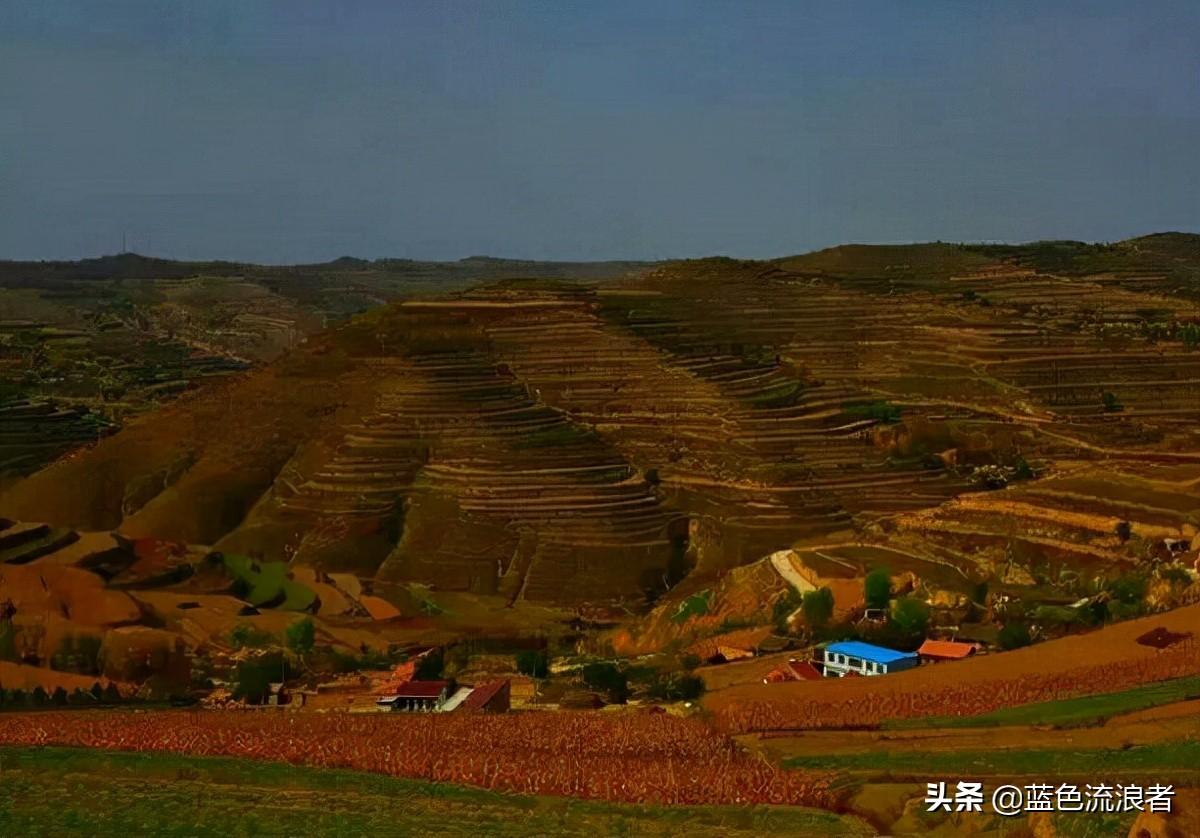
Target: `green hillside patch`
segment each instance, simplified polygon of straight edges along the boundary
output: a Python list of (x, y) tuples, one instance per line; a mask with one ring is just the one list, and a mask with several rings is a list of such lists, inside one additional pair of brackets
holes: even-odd
[(714, 835), (745, 836), (769, 834), (826, 835), (868, 835), (874, 833), (856, 818), (794, 807), (669, 807), (615, 804), (574, 799), (512, 795), (454, 785), (430, 783), (345, 770), (321, 769), (236, 759), (95, 751), (65, 748), (24, 749), (0, 748), (0, 835), (155, 835), (160, 836), (415, 835), (525, 836), (530, 835)]
[(683, 624), (692, 616), (702, 616), (708, 612), (712, 594), (711, 590), (705, 590), (690, 596), (681, 603), (672, 618), (675, 623)]
[(262, 562), (243, 555), (225, 554), (222, 559), (225, 569), (233, 577), (237, 595), (257, 607), (268, 607), (296, 611), (305, 611), (312, 607), (316, 599), (315, 593), (307, 587), (288, 578), (287, 564), (280, 562)]

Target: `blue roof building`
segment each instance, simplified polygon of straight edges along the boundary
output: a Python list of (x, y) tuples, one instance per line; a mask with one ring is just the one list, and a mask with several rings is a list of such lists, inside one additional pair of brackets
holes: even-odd
[(870, 676), (886, 674), (916, 667), (919, 663), (919, 655), (914, 652), (903, 652), (858, 641), (844, 641), (828, 644), (823, 651), (823, 660), (825, 675), (831, 677), (843, 677), (849, 674)]

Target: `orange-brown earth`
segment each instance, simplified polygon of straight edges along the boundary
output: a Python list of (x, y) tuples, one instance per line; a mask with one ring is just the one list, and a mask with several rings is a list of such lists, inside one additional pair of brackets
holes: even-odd
[[(937, 246), (841, 248), (767, 263), (717, 259), (665, 264), (635, 277), (592, 287), (544, 280), (499, 282), (469, 291), (381, 307), (308, 340), (271, 365), (184, 397), (81, 453), (32, 476), (0, 495), (0, 512), (18, 520), (163, 538), (386, 582), (410, 582), (515, 600), (641, 599), (690, 575), (678, 598), (701, 589), (730, 569), (794, 545), (886, 541), (924, 560), (951, 562), (1014, 537), (1039, 557), (1089, 571), (1136, 557), (1093, 536), (1120, 517), (1134, 517), (1138, 537), (1153, 538), (1193, 525), (1196, 507), (1165, 507), (1153, 498), (1091, 505), (1098, 495), (1039, 479), (1001, 505), (989, 497), (944, 504), (979, 487), (970, 474), (976, 466), (1029, 464), (1052, 480), (1062, 465), (1120, 461), (1129, 470), (1197, 464), (1200, 362), (1178, 331), (1197, 317), (1193, 240), (1170, 236), (1058, 251)], [(964, 569), (982, 577), (995, 571), (991, 556)], [(1014, 533), (989, 523), (1000, 518), (1021, 522)]]

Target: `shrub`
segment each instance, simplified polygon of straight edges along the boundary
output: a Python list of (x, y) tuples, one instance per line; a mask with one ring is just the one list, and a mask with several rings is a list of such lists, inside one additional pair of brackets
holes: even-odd
[(445, 659), (443, 649), (436, 648), (423, 655), (418, 661), (414, 670), (414, 678), (418, 680), (435, 680), (441, 678), (444, 670)]
[(1148, 585), (1148, 580), (1143, 574), (1131, 573), (1117, 578), (1108, 584), (1108, 590), (1114, 599), (1122, 603), (1131, 605), (1141, 602), (1145, 597)]
[(842, 408), (848, 415), (856, 417), (875, 420), (885, 424), (893, 424), (900, 421), (902, 413), (901, 409), (897, 406), (885, 401), (878, 401), (863, 405), (846, 405)]
[(251, 704), (260, 704), (268, 695), (271, 683), (287, 679), (286, 662), (282, 654), (270, 654), (257, 658), (240, 662), (234, 672), (234, 687), (232, 691), (233, 698), (243, 700)]
[(700, 665), (701, 661), (700, 657), (697, 654), (689, 653), (683, 656), (681, 660), (681, 664), (684, 669), (689, 672), (693, 671)]
[(1124, 407), (1115, 394), (1111, 392), (1105, 391), (1102, 395), (1103, 408), (1105, 412), (1113, 413), (1123, 411)]
[(691, 674), (678, 673), (664, 674), (650, 681), (645, 690), (646, 697), (656, 700), (671, 701), (694, 700), (700, 697), (705, 692), (705, 683), (701, 677)]
[(672, 618), (675, 623), (682, 623), (693, 616), (702, 616), (708, 612), (711, 595), (711, 591), (705, 590), (690, 596), (681, 603)]
[(611, 702), (618, 703), (624, 703), (628, 696), (628, 680), (626, 674), (616, 665), (610, 662), (594, 662), (584, 666), (581, 672), (581, 676), (584, 683), (589, 688), (606, 694)]
[(885, 567), (878, 567), (869, 572), (864, 581), (864, 595), (866, 606), (870, 608), (887, 608), (891, 597), (891, 583), (890, 572)]
[(998, 635), (998, 643), (1003, 650), (1011, 650), (1028, 646), (1033, 642), (1027, 626), (1023, 623), (1009, 623), (1002, 627)]
[(517, 653), (515, 657), (516, 666), (519, 673), (538, 679), (547, 678), (549, 671), (549, 658), (547, 652), (543, 650), (524, 650)]
[(50, 665), (54, 670), (90, 675), (99, 674), (101, 669), (100, 655), (102, 644), (101, 638), (92, 635), (67, 635), (62, 638), (57, 649), (51, 657)]
[(1035, 474), (1032, 468), (1024, 457), (1018, 457), (1014, 465), (1013, 477), (1017, 480), (1030, 480), (1034, 478)]
[(928, 627), (930, 613), (926, 603), (912, 597), (902, 597), (894, 603), (891, 614), (891, 623), (899, 634), (907, 638), (911, 638), (924, 635)]
[(814, 628), (822, 628), (827, 625), (832, 618), (835, 604), (832, 592), (829, 588), (823, 587), (817, 590), (805, 593), (803, 597), (802, 608), (804, 616), (808, 624)]
[(10, 621), (0, 622), (0, 661), (16, 662), (20, 659), (16, 646), (16, 629)]
[(1190, 585), (1192, 580), (1191, 576), (1186, 569), (1176, 566), (1166, 566), (1159, 569), (1159, 575), (1161, 579), (1175, 584)]
[(259, 648), (269, 645), (275, 641), (274, 635), (258, 629), (250, 623), (239, 623), (230, 633), (230, 643), (235, 649), (250, 648)]
[(311, 618), (305, 618), (289, 625), (285, 633), (286, 643), (288, 647), (299, 655), (304, 656), (312, 651), (315, 641), (315, 627)]
[(786, 591), (774, 601), (772, 613), (772, 621), (779, 633), (784, 634), (789, 632), (788, 618), (802, 603), (802, 598), (800, 594), (789, 586)]

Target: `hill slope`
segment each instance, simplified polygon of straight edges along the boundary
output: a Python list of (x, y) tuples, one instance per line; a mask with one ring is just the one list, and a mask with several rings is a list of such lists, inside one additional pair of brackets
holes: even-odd
[[(506, 280), (441, 297), (402, 300), (320, 333), (271, 364), (190, 393), (100, 443), (25, 480), (0, 496), (0, 514), (88, 530), (114, 529), (386, 580), (409, 580), (513, 598), (578, 600), (655, 595), (689, 575), (689, 586), (798, 542), (823, 543), (891, 515), (936, 507), (996, 474), (1024, 480), (1058, 460), (1145, 459), (1183, 463), (1196, 445), (1200, 361), (1188, 336), (1200, 310), (1182, 290), (1128, 272), (1040, 272), (1026, 250), (930, 245), (881, 248), (850, 247), (768, 263), (716, 259), (674, 263), (598, 287), (546, 279)], [(1172, 244), (1173, 276), (1187, 274), (1187, 249)], [(1124, 265), (1149, 246), (1113, 245)]]

